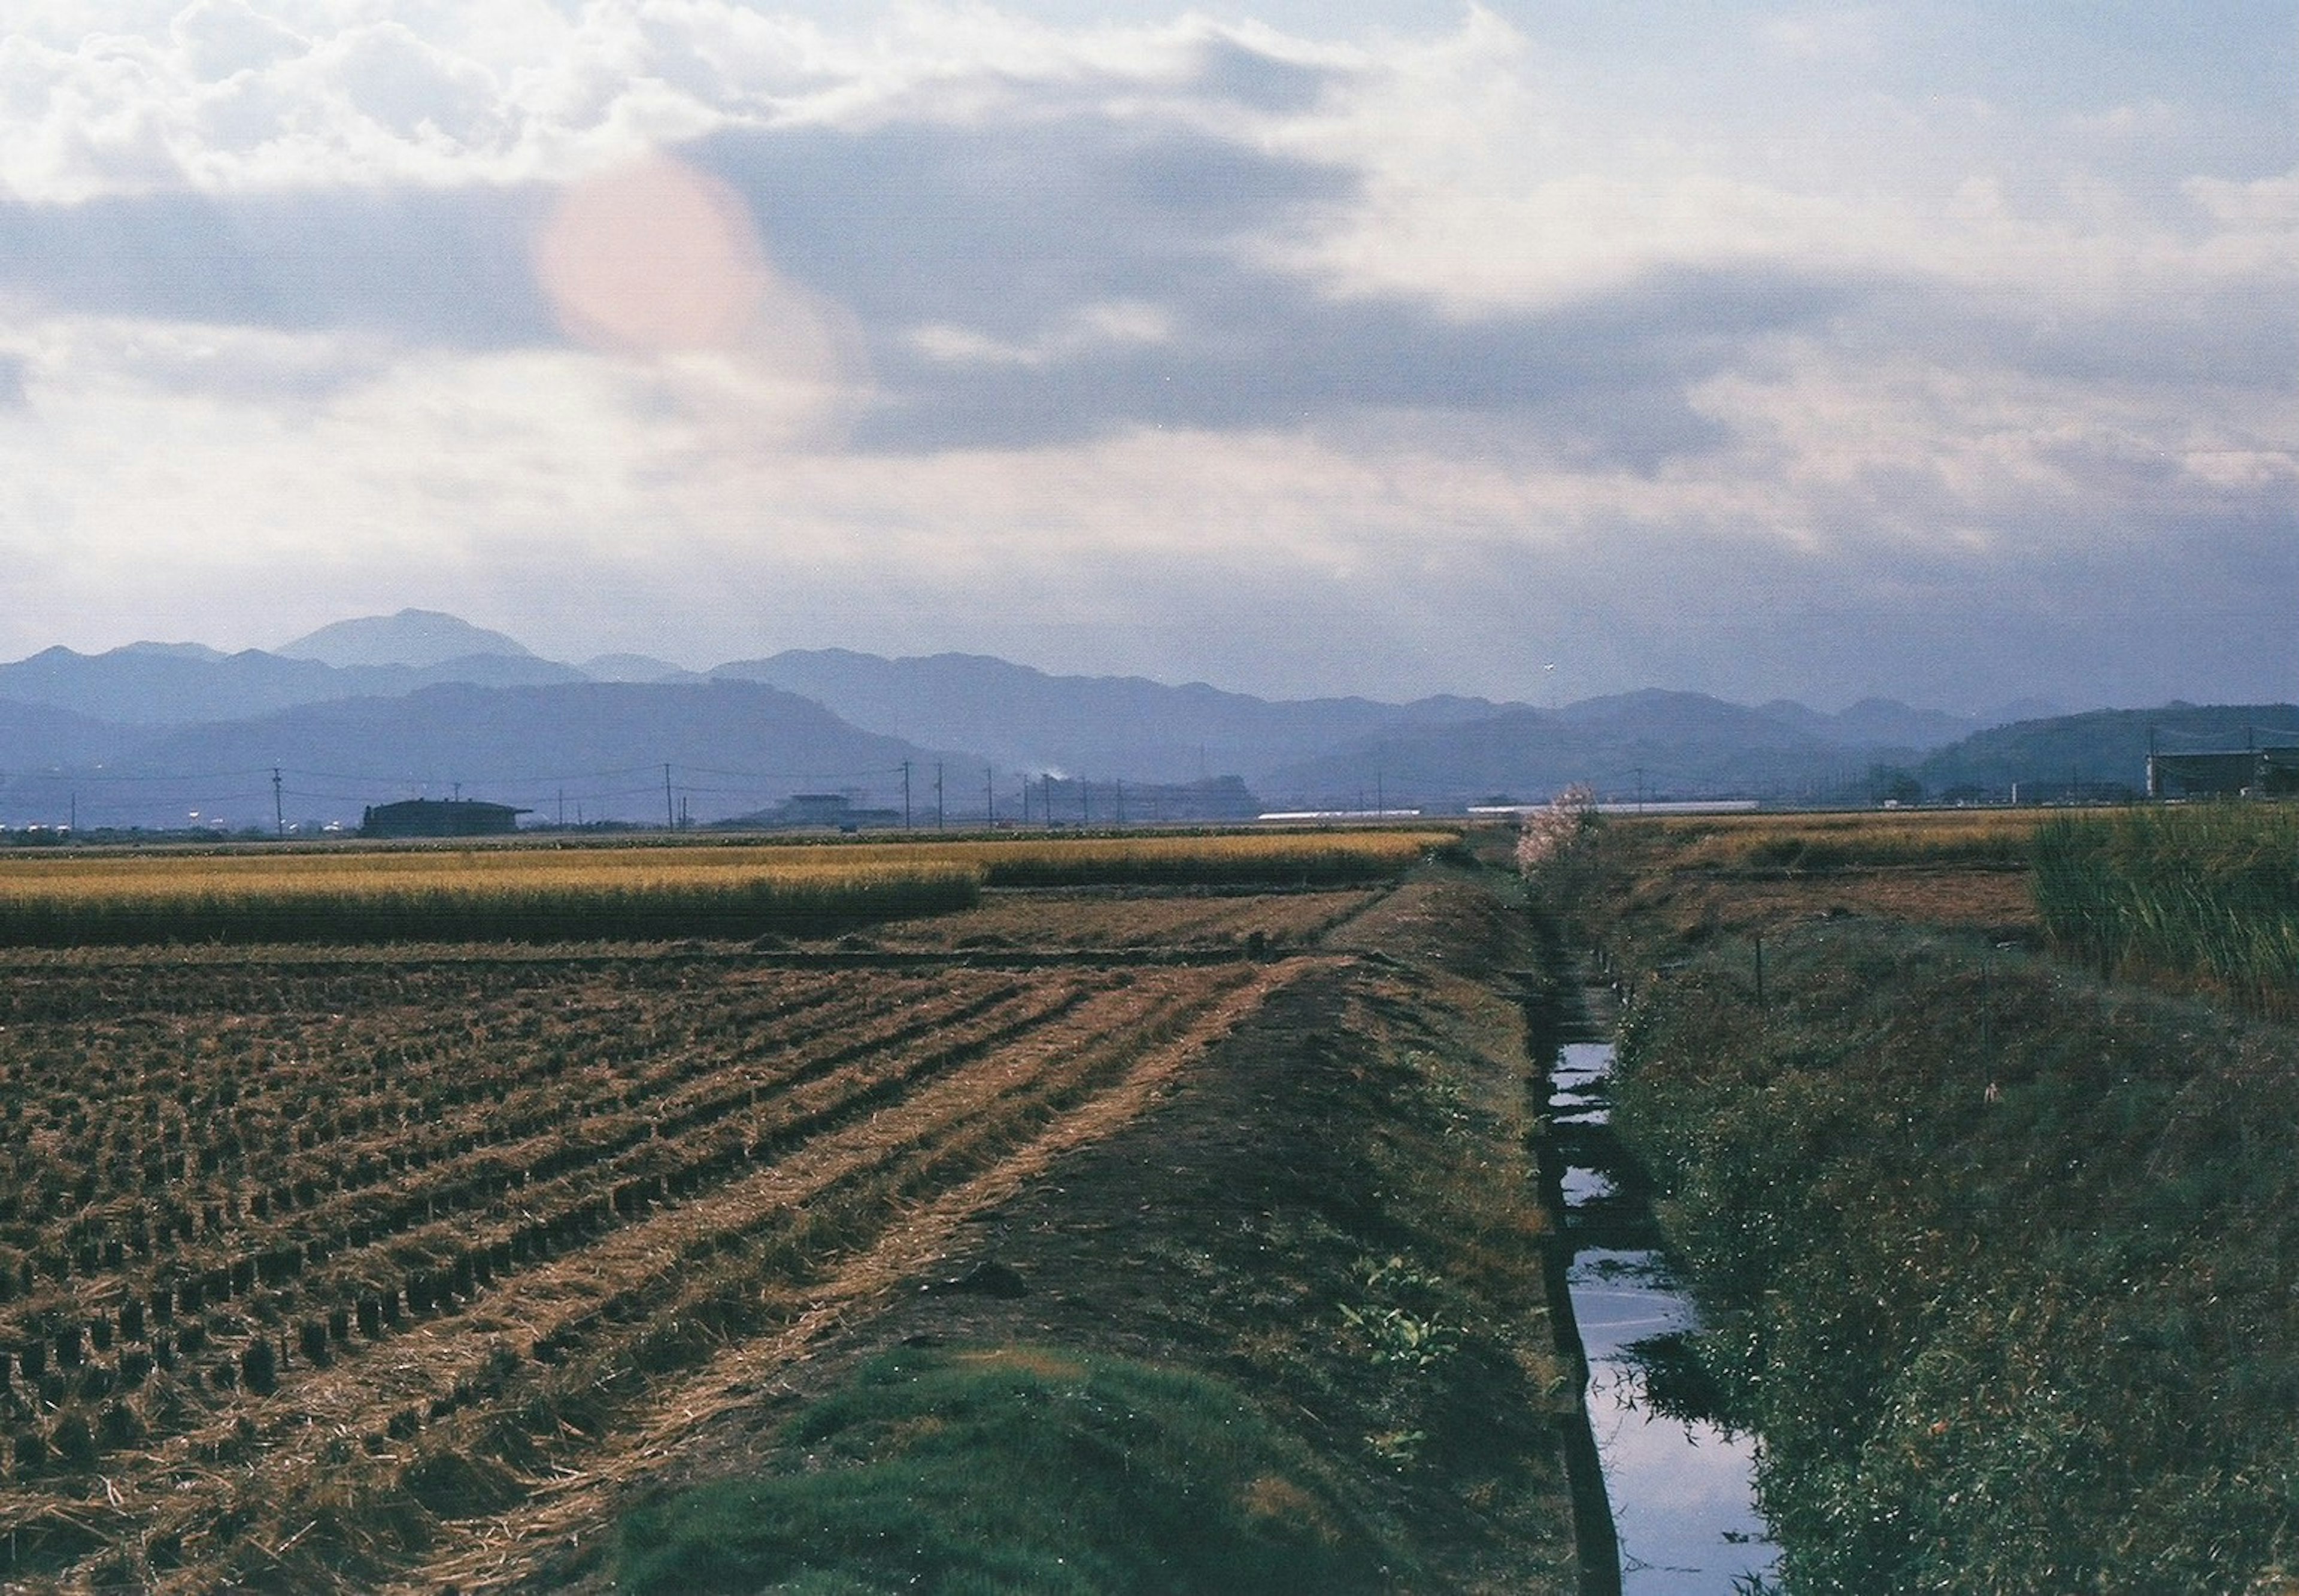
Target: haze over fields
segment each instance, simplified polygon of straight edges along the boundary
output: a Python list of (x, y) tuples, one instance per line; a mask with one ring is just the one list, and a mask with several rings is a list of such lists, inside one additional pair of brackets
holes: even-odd
[(194, 638), (230, 656), (361, 614), (449, 610), (554, 660), (654, 677), (805, 650), (993, 655), (1060, 674), (1203, 683), (1268, 700), (1451, 695), (1545, 710), (1655, 687), (1838, 711), (1872, 696), (1969, 719), (2029, 696), (2071, 707), (2299, 699), (2289, 622), (2299, 581), (2299, 35), (2287, 4), (2197, 6), (1495, 4), (680, 4), (438, 7), (329, 0), (47, 0), (11, 10), (0, 126), (0, 658)]

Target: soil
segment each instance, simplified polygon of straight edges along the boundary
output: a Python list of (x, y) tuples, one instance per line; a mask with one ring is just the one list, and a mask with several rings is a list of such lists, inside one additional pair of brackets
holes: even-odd
[(632, 1503), (702, 1478), (806, 1466), (781, 1440), (789, 1416), (884, 1350), (921, 1343), (1105, 1351), (1216, 1376), (1311, 1450), (1358, 1543), (1381, 1546), (1396, 1591), (1564, 1592), (1577, 1583), (1566, 1447), (1580, 1387), (1549, 1313), (1548, 1222), (1532, 1160), (1540, 1083), (1526, 1042), (1540, 953), (1515, 876), (1488, 862), (1344, 889), (998, 891), (975, 909), (837, 936), (632, 944), (197, 947), (12, 952), (0, 960), (0, 1074), (11, 1133), (0, 1165), (0, 1589), (407, 1592), (612, 1590), (617, 1524)]
[[(1483, 881), (1436, 875), (1353, 906), (1360, 911), (1324, 935), (1324, 955), (1299, 959), (1224, 1039), (1199, 1052), (1147, 1109), (1102, 1138), (1064, 1153), (1000, 1201), (964, 1214), (945, 1245), (874, 1297), (848, 1304), (833, 1327), (652, 1464), (558, 1504), (544, 1543), (515, 1511), (485, 1534), (507, 1554), (487, 1570), (458, 1547), (407, 1589), (612, 1590), (611, 1522), (633, 1500), (711, 1477), (804, 1467), (782, 1439), (782, 1426), (803, 1401), (829, 1391), (871, 1355), (901, 1345), (1035, 1345), (1114, 1353), (1224, 1376), (1318, 1451), (1362, 1525), (1399, 1553), (1391, 1573), (1397, 1590), (1535, 1592), (1574, 1589), (1575, 1550), (1562, 1441), (1578, 1395), (1546, 1309), (1523, 1035), (1523, 973), (1534, 958), (1523, 918)], [(1340, 1310), (1401, 1305), (1440, 1326), (1441, 1350), (1423, 1366), (1374, 1343)]]

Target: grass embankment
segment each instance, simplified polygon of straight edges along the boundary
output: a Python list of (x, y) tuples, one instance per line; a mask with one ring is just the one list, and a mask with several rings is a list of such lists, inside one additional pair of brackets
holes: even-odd
[(2253, 1010), (2289, 1016), (2299, 1010), (2299, 811), (2279, 806), (2224, 803), (2186, 808), (2133, 810), (2112, 818), (2058, 819), (2039, 830), (2036, 849), (2036, 891), (2046, 929), (2055, 945), (2106, 975), (2191, 982)]
[[(1747, 935), (1677, 935), (1650, 910), (1610, 923), (1610, 945), (1642, 950), (1621, 1039), (1617, 1124), (1656, 1176), (1664, 1225), (1714, 1317), (1699, 1349), (1732, 1417), (1763, 1434), (1762, 1500), (1783, 1542), (1782, 1582), (1797, 1592), (2287, 1589), (2281, 1571), (2299, 1554), (2299, 1035), (2195, 1000), (2109, 985), (2050, 960), (1866, 915), (1816, 916), (1810, 906), (1765, 921), (1763, 1002)], [(1655, 882), (1654, 839), (1618, 827), (1583, 863), (1598, 919), (1617, 916), (1633, 881)]]
[(625, 1525), (619, 1586), (642, 1596), (711, 1591), (858, 1592), (902, 1590), (1105, 1593), (1201, 1591), (1318, 1593), (1385, 1589), (1380, 1560), (1300, 1443), (1261, 1421), (1238, 1392), (1207, 1377), (1075, 1352), (1007, 1348), (977, 1351), (905, 1351), (885, 1356), (793, 1421), (789, 1432), (817, 1464), (808, 1472), (710, 1484), (636, 1512)]
[(972, 906), (984, 885), (1332, 884), (1385, 878), (1456, 839), (1446, 832), (1214, 835), (848, 845), (577, 849), (510, 846), (177, 854), (104, 853), (9, 860), (0, 870), (0, 946), (53, 947), (182, 943), (535, 942), (806, 935)]

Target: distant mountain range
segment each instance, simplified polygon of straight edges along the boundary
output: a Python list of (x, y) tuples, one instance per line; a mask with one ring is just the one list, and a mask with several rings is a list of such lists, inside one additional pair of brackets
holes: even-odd
[(543, 659), (510, 637), (435, 611), (411, 611), (329, 625), (274, 650), (227, 653), (196, 644), (137, 644), (90, 656), (57, 647), (0, 667), (0, 825), (147, 827), (355, 825), (364, 805), (414, 795), (482, 797), (530, 810), (535, 821), (710, 822), (778, 810), (794, 793), (844, 793), (858, 805), (961, 823), (1021, 817), (1025, 782), (1041, 818), (1046, 792), (1107, 807), (1125, 783), (1214, 793), (1233, 811), (1239, 777), (1267, 808), (1459, 808), (1490, 801), (1538, 801), (1577, 781), (1617, 798), (1743, 795), (1806, 801), (1863, 800), (1883, 782), (1987, 793), (2019, 782), (2139, 783), (2149, 734), (2195, 743), (2299, 724), (2290, 706), (2107, 711), (1995, 726), (1875, 699), (1829, 714), (1785, 699), (1750, 708), (1692, 693), (1646, 691), (1546, 709), (1448, 694), (1394, 704), (1354, 697), (1285, 701), (1134, 677), (1056, 676), (990, 657), (955, 654), (892, 660), (842, 650), (797, 651), (693, 671), (633, 654), (569, 664)]

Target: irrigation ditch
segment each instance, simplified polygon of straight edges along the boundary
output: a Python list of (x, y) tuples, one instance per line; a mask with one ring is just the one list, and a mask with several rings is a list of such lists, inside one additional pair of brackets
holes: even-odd
[(1543, 1264), (1560, 1351), (1573, 1363), (1582, 1397), (1564, 1434), (1582, 1596), (1724, 1596), (1758, 1587), (1773, 1568), (1775, 1553), (1755, 1503), (1755, 1440), (1722, 1422), (1687, 1346), (1700, 1320), (1688, 1289), (1672, 1272), (1654, 1209), (1652, 1180), (1611, 1126), (1612, 992), (1583, 979), (1581, 967), (1549, 936), (1548, 967), (1527, 1003), (1531, 1056), (1542, 1065), (1535, 1157), (1544, 1207), (1551, 1217)]
[[(2250, 808), (2062, 821), (2093, 846), (2072, 885), (2045, 880), (2061, 836), (2042, 837), (2031, 876), (2002, 869), (2013, 819), (1841, 819), (1586, 826), (1534, 880), (1534, 898), (1579, 948), (1607, 950), (1635, 992), (1615, 1027), (1623, 1067), (1600, 1090), (1598, 1055), (1559, 1047), (1541, 1155), (1566, 1232), (1564, 1283), (1583, 1356), (1600, 1361), (1603, 1337), (1577, 1276), (1631, 1249), (1606, 1234), (1654, 1197), (1682, 1277), (1697, 1282), (1706, 1323), (1681, 1342), (1640, 1345), (1644, 1412), (1711, 1405), (1760, 1436), (1763, 1508), (1779, 1550), (1761, 1588), (1811, 1592), (2211, 1591), (2280, 1596), (2299, 1592), (2299, 1446), (2288, 1418), (2299, 1392), (2299, 1052), (2291, 970), (2221, 955), (2289, 939), (2287, 812)], [(1634, 1488), (1612, 1484), (1624, 1569), (1649, 1559), (1631, 1521)], [(1578, 984), (1560, 952), (1550, 980), (1561, 1024)], [(2160, 947), (2097, 940), (2114, 931), (2166, 927)], [(1750, 868), (1795, 849), (1801, 866), (1777, 878)], [(1608, 1140), (1636, 1150), (1644, 1172), (1610, 1156)]]

